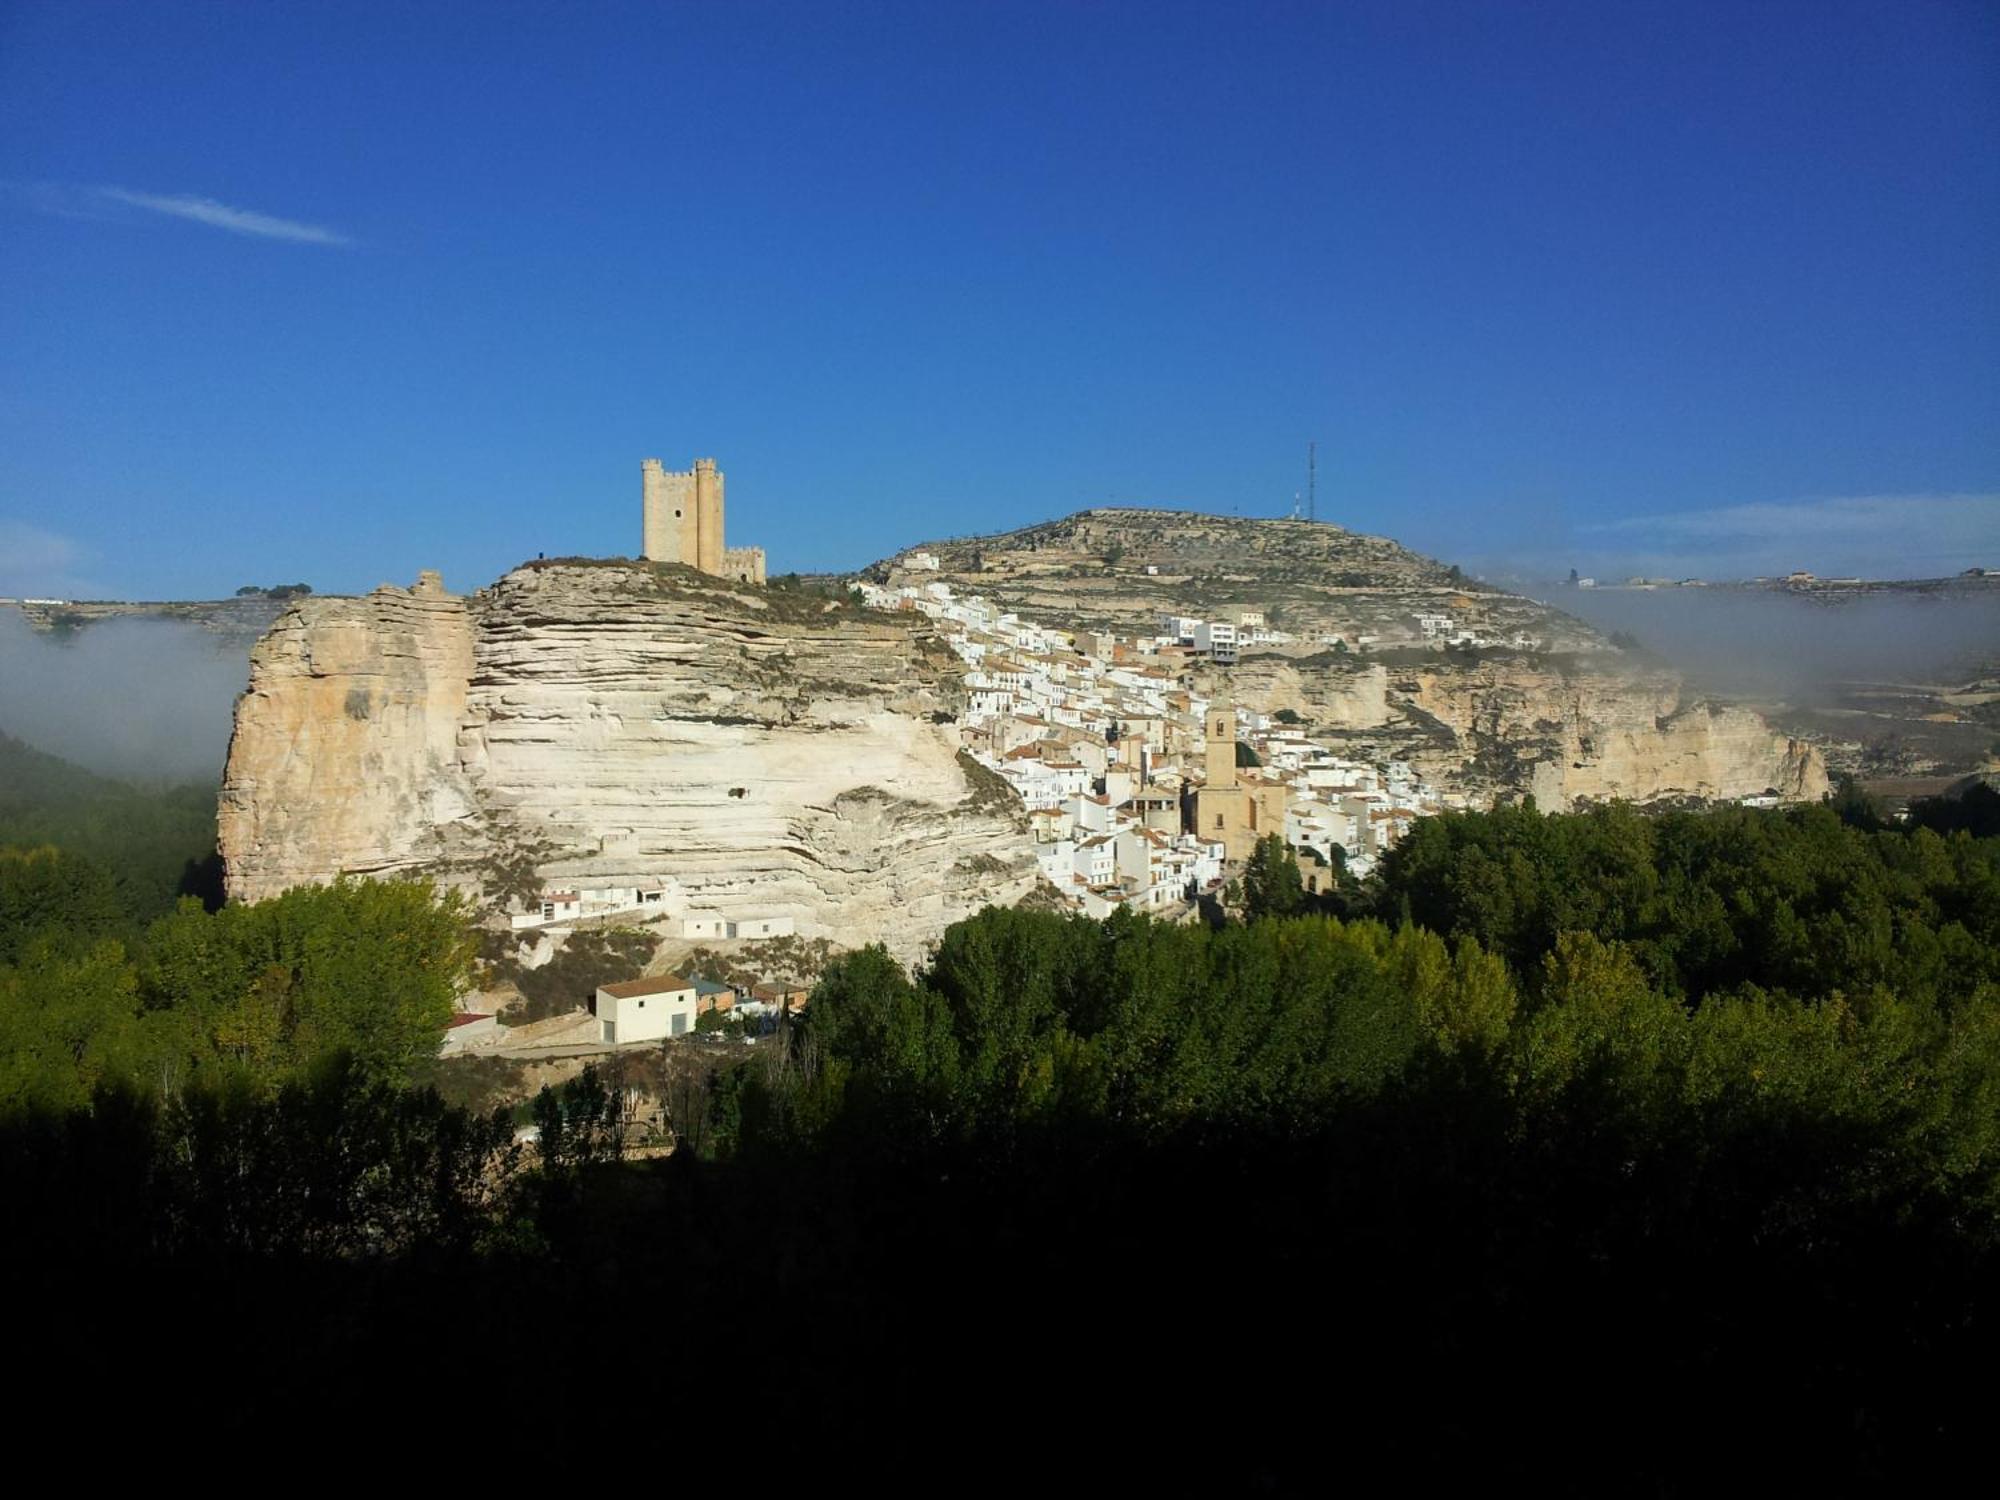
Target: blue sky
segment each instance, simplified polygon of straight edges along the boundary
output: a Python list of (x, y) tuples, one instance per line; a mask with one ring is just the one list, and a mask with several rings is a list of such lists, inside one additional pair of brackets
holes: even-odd
[(0, 4), (0, 592), (203, 597), (255, 580), (351, 591), (438, 565), (454, 587), (478, 586), (525, 556), (637, 550), (639, 458), (717, 456), (729, 477), (731, 543), (763, 542), (776, 569), (853, 567), (922, 538), (1003, 528), (1106, 502), (1280, 514), (1303, 484), (1306, 442), (1319, 441), (1321, 515), (1487, 568), (1935, 573), (2000, 554), (2000, 7), (1976, 3), (1099, 5), (341, 5)]

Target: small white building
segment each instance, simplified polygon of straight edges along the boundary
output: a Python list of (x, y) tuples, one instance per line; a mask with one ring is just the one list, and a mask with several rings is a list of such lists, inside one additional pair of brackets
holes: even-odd
[(1197, 651), (1210, 655), (1219, 662), (1231, 662), (1236, 658), (1239, 642), (1235, 624), (1219, 621), (1203, 621), (1198, 624), (1193, 637), (1193, 645)]
[(698, 990), (692, 981), (672, 974), (656, 977), (600, 986), (595, 993), (594, 1012), (598, 1022), (601, 1042), (614, 1045), (689, 1034), (695, 1029)]
[(578, 891), (548, 891), (527, 911), (511, 918), (511, 926), (516, 930), (575, 920), (583, 914), (582, 898)]
[(793, 936), (796, 930), (795, 919), (790, 916), (768, 916), (734, 920), (728, 924), (728, 936), (737, 939), (758, 939)]
[(1092, 886), (1109, 886), (1117, 880), (1117, 849), (1114, 837), (1106, 833), (1085, 841), (1077, 847), (1073, 860), (1073, 872)]

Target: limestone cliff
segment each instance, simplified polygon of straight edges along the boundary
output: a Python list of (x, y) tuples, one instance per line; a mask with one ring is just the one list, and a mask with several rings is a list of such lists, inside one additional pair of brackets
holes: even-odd
[[(1152, 635), (1166, 613), (1232, 620), (1252, 609), (1292, 639), (1290, 645), (1251, 647), (1232, 666), (1197, 665), (1190, 678), (1196, 689), (1264, 712), (1290, 708), (1321, 738), (1366, 759), (1407, 759), (1444, 790), (1478, 800), (1533, 793), (1545, 808), (1611, 798), (1740, 797), (1774, 790), (1787, 797), (1817, 797), (1826, 791), (1826, 769), (1816, 746), (1777, 732), (1749, 708), (1707, 703), (1677, 677), (1621, 650), (1587, 624), (1542, 603), (1484, 585), (1392, 541), (1321, 523), (1224, 517), (1186, 511), (1105, 508), (1003, 534), (925, 544), (938, 568), (908, 571), (899, 557), (875, 565), (875, 576), (899, 582), (942, 580), (1050, 625)], [(1426, 642), (1421, 623), (1427, 615), (1483, 641), (1505, 643), (1495, 648), (1446, 651)]]
[(1617, 674), (1556, 661), (1490, 661), (1454, 668), (1428, 666), (1401, 683), (1410, 708), (1440, 724), (1456, 741), (1449, 749), (1434, 744), (1422, 759), (1449, 781), (1483, 783), (1487, 791), (1531, 791), (1545, 809), (1619, 798), (1643, 802), (1677, 797), (1734, 798), (1772, 792), (1789, 799), (1818, 799), (1829, 789), (1819, 752), (1803, 742), (1777, 734), (1750, 709), (1707, 702), (1689, 693), (1678, 676), (1663, 672)]
[(1730, 799), (1773, 791), (1788, 799), (1818, 799), (1829, 789), (1825, 766), (1817, 747), (1777, 732), (1752, 709), (1703, 701), (1670, 671), (1618, 669), (1600, 660), (1518, 654), (1453, 661), (1443, 653), (1400, 652), (1375, 661), (1327, 654), (1297, 659), (1269, 652), (1246, 657), (1233, 668), (1199, 667), (1195, 686), (1265, 713), (1290, 708), (1321, 739), (1367, 759), (1405, 759), (1441, 788), (1480, 801), (1532, 793), (1547, 810), (1618, 798), (1642, 802), (1683, 797)]
[(687, 907), (732, 916), (792, 915), (801, 933), (849, 943), (882, 940), (904, 956), (985, 902), (1015, 899), (1033, 884), (1033, 857), (1017, 817), (968, 783), (949, 722), (961, 694), (950, 653), (923, 624), (855, 614), (814, 597), (735, 587), (681, 567), (571, 562), (528, 566), (463, 600), (427, 582), (358, 599), (308, 599), (287, 614), (253, 653), (251, 689), (240, 702), (223, 798), (221, 837), (231, 896), (248, 899), (341, 873), (422, 870), (481, 889), (489, 899), (543, 880), (599, 886), (672, 881)]
[(441, 857), (444, 831), (473, 815), (475, 803), (457, 753), (473, 665), (473, 623), (463, 599), (445, 593), (434, 575), (426, 575), (412, 591), (385, 585), (364, 598), (310, 598), (288, 609), (251, 651), (249, 690), (239, 698), (219, 808), (219, 839), (232, 895), (252, 900), (304, 881), (326, 880), (339, 873), (407, 870)]

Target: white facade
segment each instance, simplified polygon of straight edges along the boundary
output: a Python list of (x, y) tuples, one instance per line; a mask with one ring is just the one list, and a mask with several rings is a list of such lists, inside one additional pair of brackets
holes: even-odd
[(1074, 858), (1074, 873), (1094, 887), (1114, 884), (1117, 876), (1117, 852), (1114, 839), (1109, 835), (1101, 835), (1078, 846)]
[(671, 975), (604, 986), (596, 991), (594, 1008), (602, 1042), (613, 1045), (660, 1039), (694, 1032), (697, 1009), (697, 990), (691, 982), (678, 976)]
[(768, 916), (733, 920), (728, 923), (728, 936), (737, 939), (763, 939), (795, 935), (796, 929), (795, 919), (790, 916)]
[(1196, 650), (1219, 658), (1235, 656), (1238, 645), (1237, 626), (1229, 623), (1203, 621), (1197, 627), (1192, 641)]

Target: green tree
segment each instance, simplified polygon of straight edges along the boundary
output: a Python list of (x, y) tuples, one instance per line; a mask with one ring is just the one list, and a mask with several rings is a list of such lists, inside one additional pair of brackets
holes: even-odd
[(1879, 831), (1887, 825), (1879, 803), (1862, 788), (1857, 780), (1850, 775), (1842, 775), (1827, 797), (1827, 803), (1844, 824), (1868, 832)]
[(52, 933), (30, 940), (11, 967), (0, 967), (0, 1115), (30, 1110), (59, 1111), (84, 1107), (99, 1083), (139, 1073), (144, 1063), (136, 984), (122, 945), (112, 938), (85, 944)]
[(1245, 914), (1250, 920), (1297, 915), (1304, 907), (1306, 898), (1296, 857), (1280, 835), (1272, 833), (1259, 840), (1246, 863), (1243, 880)]

